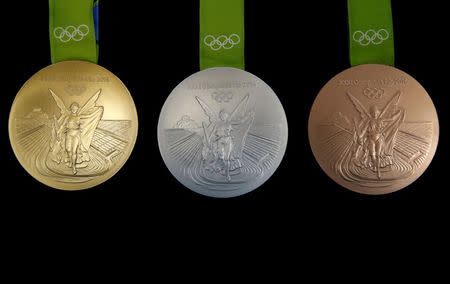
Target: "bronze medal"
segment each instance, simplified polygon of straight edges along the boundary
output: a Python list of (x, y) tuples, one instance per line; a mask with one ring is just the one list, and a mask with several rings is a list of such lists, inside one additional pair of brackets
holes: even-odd
[(64, 61), (49, 66), (39, 71), (27, 81), (18, 93), (13, 103), (9, 120), (9, 134), (12, 147), (17, 158), (26, 171), (39, 181), (54, 188), (66, 190), (78, 190), (93, 187), (112, 177), (125, 163), (132, 151), (137, 137), (138, 121), (135, 105), (127, 89), (115, 75), (98, 65), (83, 61)]
[(342, 186), (356, 192), (373, 195), (390, 193), (406, 187), (422, 175), (432, 160), (438, 143), (439, 127), (436, 110), (427, 92), (413, 77), (391, 66), (374, 64), (364, 64), (347, 69), (330, 80), (320, 91), (312, 107), (309, 120), (309, 139), (313, 153), (321, 168), (336, 182)]

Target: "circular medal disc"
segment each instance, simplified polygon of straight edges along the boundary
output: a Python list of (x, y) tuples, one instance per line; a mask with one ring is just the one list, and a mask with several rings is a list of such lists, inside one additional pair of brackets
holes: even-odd
[(13, 103), (9, 120), (9, 134), (12, 147), (17, 158), (26, 171), (39, 181), (51, 187), (66, 190), (78, 190), (93, 187), (109, 179), (122, 167), (132, 152), (137, 137), (138, 121), (135, 105), (127, 89), (116, 76), (104, 68), (92, 63), (81, 61), (63, 61), (49, 66), (39, 71), (26, 82), (17, 95)]
[(401, 189), (412, 183), (426, 170), (434, 155), (438, 143), (439, 127), (437, 114), (431, 99), (424, 88), (413, 78), (404, 72), (390, 66), (374, 64), (355, 66), (342, 72), (330, 80), (319, 93), (312, 107), (309, 120), (309, 138), (312, 150), (321, 168), (337, 183), (355, 192), (374, 195), (390, 193)]
[(260, 186), (272, 175), (279, 165), (285, 152), (287, 141), (287, 123), (283, 107), (272, 89), (257, 77), (243, 70), (225, 67), (207, 69), (194, 74), (183, 81), (174, 89), (164, 104), (159, 118), (158, 131), (159, 147), (164, 161), (171, 172), (183, 185), (196, 192), (207, 196), (224, 198), (238, 196), (249, 192)]

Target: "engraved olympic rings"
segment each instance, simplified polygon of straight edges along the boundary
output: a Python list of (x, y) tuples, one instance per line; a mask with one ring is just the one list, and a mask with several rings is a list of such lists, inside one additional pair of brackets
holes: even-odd
[(65, 43), (71, 41), (69, 40), (80, 41), (89, 33), (89, 28), (86, 24), (82, 24), (77, 27), (70, 25), (66, 27), (56, 27), (53, 31), (54, 37), (60, 40), (60, 41)]
[(238, 34), (232, 34), (229, 36), (223, 35), (219, 35), (217, 38), (212, 35), (209, 35), (205, 36), (203, 41), (206, 46), (210, 47), (213, 51), (217, 51), (223, 48), (223, 49), (227, 49), (227, 50), (232, 48), (236, 45), (240, 43), (241, 40)]
[(390, 36), (389, 32), (385, 29), (373, 30), (375, 29), (370, 29), (366, 31), (362, 31), (358, 30), (353, 33), (353, 40), (358, 43), (362, 46), (366, 46), (371, 44), (376, 45), (378, 45), (382, 43), (390, 37)]
[(384, 94), (384, 90), (380, 88), (374, 87), (372, 88), (368, 87), (363, 90), (363, 93), (367, 98), (372, 99), (378, 99), (382, 98)]
[(225, 102), (229, 102), (233, 97), (233, 93), (230, 91), (214, 91), (211, 95), (213, 99), (217, 101), (219, 103)]

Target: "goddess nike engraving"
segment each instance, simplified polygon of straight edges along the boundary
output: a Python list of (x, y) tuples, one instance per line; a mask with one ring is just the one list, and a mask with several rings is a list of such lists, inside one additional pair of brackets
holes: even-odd
[(430, 163), (436, 150), (439, 134), (439, 125), (436, 110), (427, 92), (416, 80), (406, 73), (391, 66), (375, 64), (362, 64), (345, 70), (334, 77), (321, 89), (311, 109), (308, 128), (311, 149), (321, 168), (335, 181), (346, 188), (360, 193), (377, 195), (389, 193), (402, 189), (416, 180), (426, 169)]
[(393, 184), (396, 180), (411, 176), (417, 167), (420, 167), (428, 153), (431, 143), (432, 123), (427, 121), (411, 122), (405, 121), (406, 111), (399, 104), (402, 92), (398, 91), (392, 97), (382, 109), (379, 104), (372, 104), (368, 110), (360, 101), (349, 92), (347, 94), (349, 101), (359, 113), (359, 117), (348, 118), (345, 114), (339, 113), (331, 123), (321, 125), (328, 130), (324, 132), (325, 138), (323, 146), (325, 150), (329, 152), (335, 143), (342, 143), (344, 139), (347, 146), (335, 152), (329, 157), (339, 175), (344, 179), (348, 181), (356, 182), (362, 185), (374, 187), (382, 187)]
[(225, 67), (207, 69), (194, 74), (183, 81), (173, 90), (163, 106), (158, 123), (158, 142), (162, 157), (169, 170), (183, 185), (196, 192), (207, 196), (225, 198), (237, 196), (248, 193), (261, 185), (273, 174), (280, 163), (285, 152), (287, 141), (287, 121), (281, 104), (272, 89), (259, 78), (243, 70)]
[(91, 96), (82, 107), (76, 102), (72, 102), (67, 109), (63, 101), (53, 90), (49, 88), (49, 94), (53, 99), (58, 109), (51, 118), (39, 106), (26, 116), (21, 118), (16, 118), (16, 130), (20, 145), (25, 149), (28, 159), (32, 160), (40, 174), (53, 177), (64, 183), (80, 183), (105, 173), (112, 167), (115, 161), (114, 157), (120, 154), (128, 146), (127, 133), (132, 121), (124, 120), (102, 120), (104, 110), (103, 106), (96, 105), (102, 91), (101, 88)]
[[(217, 111), (198, 96), (194, 97), (208, 121), (203, 121), (199, 124), (186, 115), (183, 115), (174, 128), (166, 130), (168, 137), (172, 142), (170, 146), (172, 157), (180, 161), (180, 166), (189, 165), (189, 167), (196, 165), (189, 176), (199, 183), (214, 183), (232, 187), (237, 184), (245, 182), (254, 177), (261, 176), (271, 160), (278, 155), (279, 141), (251, 132), (255, 114), (253, 110), (247, 109), (250, 95), (246, 94), (230, 112), (225, 107)], [(174, 138), (182, 133), (186, 133), (180, 139)], [(266, 125), (269, 129), (274, 126)], [(192, 154), (187, 156), (187, 151)], [(184, 158), (188, 159), (187, 165)], [(183, 171), (191, 171), (190, 168)]]

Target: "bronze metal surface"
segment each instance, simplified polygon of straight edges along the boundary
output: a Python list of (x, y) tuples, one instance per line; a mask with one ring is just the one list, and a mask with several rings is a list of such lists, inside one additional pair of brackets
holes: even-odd
[(404, 72), (393, 67), (375, 64), (354, 66), (342, 72), (330, 80), (319, 93), (311, 109), (308, 128), (310, 144), (315, 157), (322, 169), (336, 182), (342, 186), (353, 191), (366, 194), (385, 194), (399, 190), (409, 185), (422, 175), (432, 160), (438, 143), (439, 127), (436, 110), (426, 90), (413, 78)]

